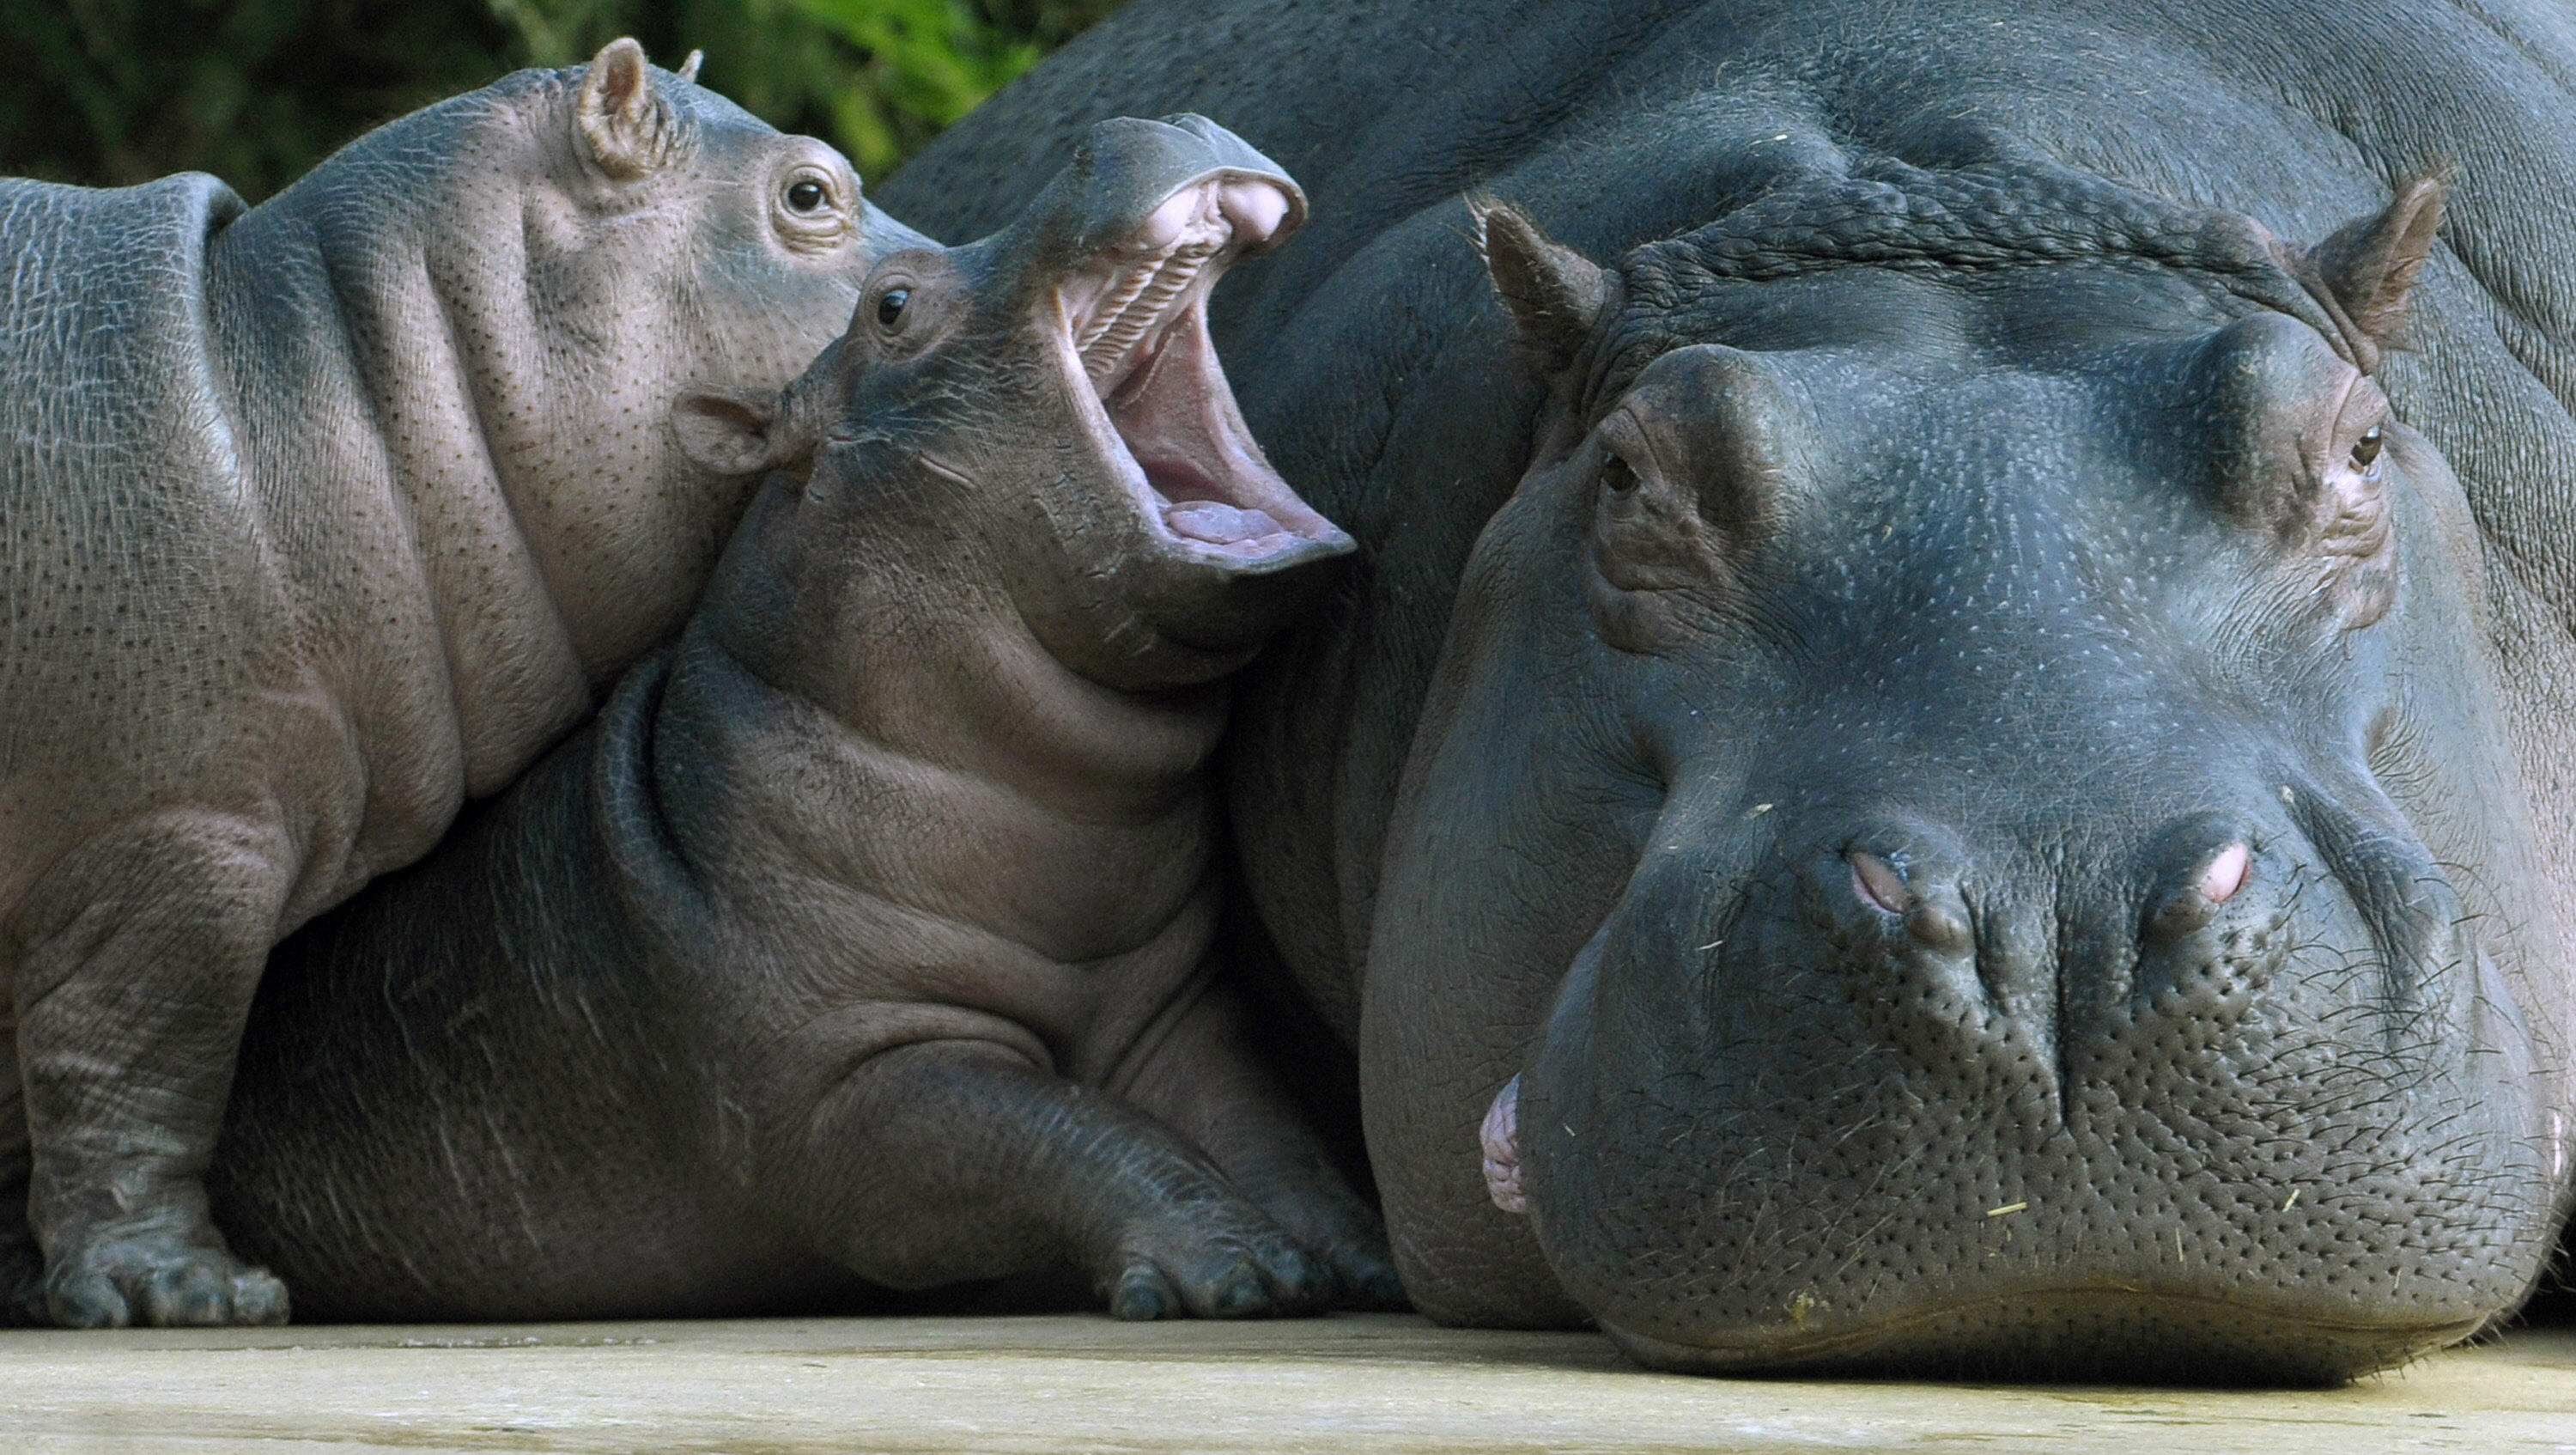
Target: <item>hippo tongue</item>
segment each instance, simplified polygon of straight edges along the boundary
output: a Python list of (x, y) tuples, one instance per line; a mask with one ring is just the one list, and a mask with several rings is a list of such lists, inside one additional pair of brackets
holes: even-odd
[(1166, 526), (1176, 535), (1215, 545), (1234, 545), (1281, 533), (1283, 528), (1265, 512), (1258, 510), (1239, 510), (1214, 501), (1187, 501), (1165, 508), (1164, 515)]

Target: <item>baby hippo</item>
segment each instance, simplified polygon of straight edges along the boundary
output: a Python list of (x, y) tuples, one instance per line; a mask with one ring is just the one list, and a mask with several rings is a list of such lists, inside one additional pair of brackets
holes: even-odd
[(566, 1319), (882, 1306), (881, 1292), (1012, 1277), (1083, 1277), (1121, 1318), (1277, 1314), (1399, 1298), (1378, 1226), (1246, 1051), (1244, 1018), (1213, 960), (1216, 822), (1206, 762), (1224, 724), (1227, 677), (1316, 590), (1353, 545), (1273, 473), (1242, 423), (1205, 331), (1207, 294), (1230, 262), (1276, 244), (1303, 218), (1304, 198), (1278, 167), (1203, 118), (1107, 122), (1013, 227), (970, 246), (891, 253), (871, 272), (847, 333), (778, 397), (688, 396), (674, 422), (694, 457), (766, 478), (681, 638), (622, 682), (600, 718), (464, 824), (437, 853), (279, 947), (253, 1013), (212, 1193), (239, 1247), (292, 1281), (304, 1316), (367, 1320)]

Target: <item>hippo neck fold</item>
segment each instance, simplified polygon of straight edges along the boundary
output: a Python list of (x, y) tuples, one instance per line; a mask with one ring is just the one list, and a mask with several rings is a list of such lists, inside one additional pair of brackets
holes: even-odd
[[(688, 758), (718, 765), (680, 781), (661, 774), (659, 790), (693, 800), (673, 821), (726, 827), (754, 818), (812, 864), (867, 850), (853, 839), (870, 820), (805, 798), (799, 764), (864, 764), (892, 792), (934, 796), (952, 805), (949, 825), (992, 856), (983, 903), (1020, 904), (1033, 892), (1056, 896), (1065, 861), (1039, 849), (1069, 832), (1188, 868), (1112, 917), (1078, 906), (1071, 919), (1132, 924), (1145, 939), (1161, 931), (1199, 883), (1213, 817), (1203, 765), (1223, 729), (1227, 689), (1220, 683), (1149, 694), (1117, 691), (1080, 676), (1048, 652), (989, 573), (926, 559), (957, 546), (916, 540), (892, 523), (861, 552), (800, 561), (790, 541), (805, 529), (792, 478), (777, 475), (755, 501), (684, 634), (658, 709), (657, 745), (686, 739)], [(933, 893), (911, 907), (1012, 937), (1060, 960), (1096, 959), (1137, 945), (1052, 941), (1044, 913), (1027, 922), (989, 920)], [(683, 750), (659, 747), (667, 763)]]

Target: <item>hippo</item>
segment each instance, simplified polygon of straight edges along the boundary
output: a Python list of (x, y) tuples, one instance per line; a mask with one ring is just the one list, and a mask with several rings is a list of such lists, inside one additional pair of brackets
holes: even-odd
[(1303, 194), (1274, 164), (1202, 117), (1106, 121), (1013, 224), (970, 246), (895, 251), (869, 274), (846, 333), (781, 395), (703, 390), (678, 401), (677, 434), (707, 467), (766, 477), (684, 630), (620, 682), (597, 719), (464, 821), (445, 844), (278, 946), (253, 1008), (209, 1193), (235, 1243), (292, 1280), (303, 1317), (368, 1320), (554, 1319), (883, 1308), (897, 1295), (972, 1281), (1019, 1280), (1014, 1298), (1058, 1297), (1076, 1279), (1122, 1318), (1290, 1313), (1399, 1298), (1380, 1226), (1246, 1048), (1246, 1012), (1216, 960), (1215, 784), (1205, 765), (1225, 721), (1228, 677), (1329, 580), (1353, 542), (1298, 499), (1243, 427), (1204, 327), (1207, 293), (1235, 259), (1273, 247), (1304, 218)]
[(920, 240), (864, 201), (848, 162), (819, 140), (783, 135), (621, 39), (579, 70), (522, 72), (371, 132), (256, 209), (201, 174), (112, 191), (0, 181), (0, 425), (0, 1039), (0, 1309), (73, 1326), (276, 1322), (288, 1314), (286, 1287), (234, 1255), (206, 1212), (203, 1184), (247, 1007), (271, 944), (372, 877), (425, 853), (467, 799), (494, 793), (585, 716), (617, 674), (678, 628), (748, 496), (748, 485), (690, 460), (666, 420), (682, 387), (778, 389), (836, 335), (875, 259)]
[(1363, 571), (1247, 677), (1228, 754), (1233, 834), (1266, 947), (1354, 1053), (1366, 1139), (1406, 1289), (1428, 1314), (1456, 1325), (1597, 1325), (1647, 1365), (1668, 1369), (2327, 1383), (2398, 1363), (2505, 1318), (2541, 1274), (2570, 1203), (2576, 851), (2576, 285), (2576, 33), (2557, 7), (2408, 0), (1558, 1), (1138, 0), (938, 141), (884, 191), (923, 227), (969, 227), (1102, 110), (1217, 111), (1309, 183), (1320, 221), (1215, 317), (1247, 420), (1308, 499), (1362, 542)]

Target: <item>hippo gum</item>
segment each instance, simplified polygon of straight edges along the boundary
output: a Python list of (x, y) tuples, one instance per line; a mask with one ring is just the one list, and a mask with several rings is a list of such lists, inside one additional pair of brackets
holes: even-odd
[(271, 944), (376, 875), (425, 853), (469, 797), (495, 792), (593, 708), (593, 694), (682, 621), (749, 491), (684, 457), (664, 420), (682, 386), (780, 387), (831, 339), (873, 261), (918, 239), (864, 203), (847, 162), (812, 138), (785, 136), (619, 40), (580, 70), (522, 72), (372, 132), (257, 209), (202, 174), (113, 191), (0, 181), (0, 705), (0, 1316), (81, 1326), (279, 1321), (289, 1306), (281, 1283), (231, 1255), (201, 1190), (245, 1012)]
[(234, 1236), (293, 1279), (308, 1314), (361, 1319), (566, 1318), (884, 1306), (884, 1291), (1070, 1271), (1126, 1318), (1290, 1312), (1398, 1297), (1379, 1228), (1241, 1048), (1241, 1013), (1215, 973), (1214, 793), (1202, 766), (1223, 725), (1227, 675), (1324, 584), (1351, 543), (1278, 479), (1241, 423), (1204, 329), (1205, 294), (1233, 259), (1271, 246), (1303, 217), (1303, 195), (1265, 158), (1198, 117), (1106, 123), (1015, 225), (975, 245), (895, 253), (873, 272), (845, 335), (780, 396), (712, 392), (684, 398), (676, 421), (695, 452), (724, 469), (770, 472), (681, 638), (623, 682), (602, 714), (430, 857), (280, 946), (252, 1019), (212, 1192)]

